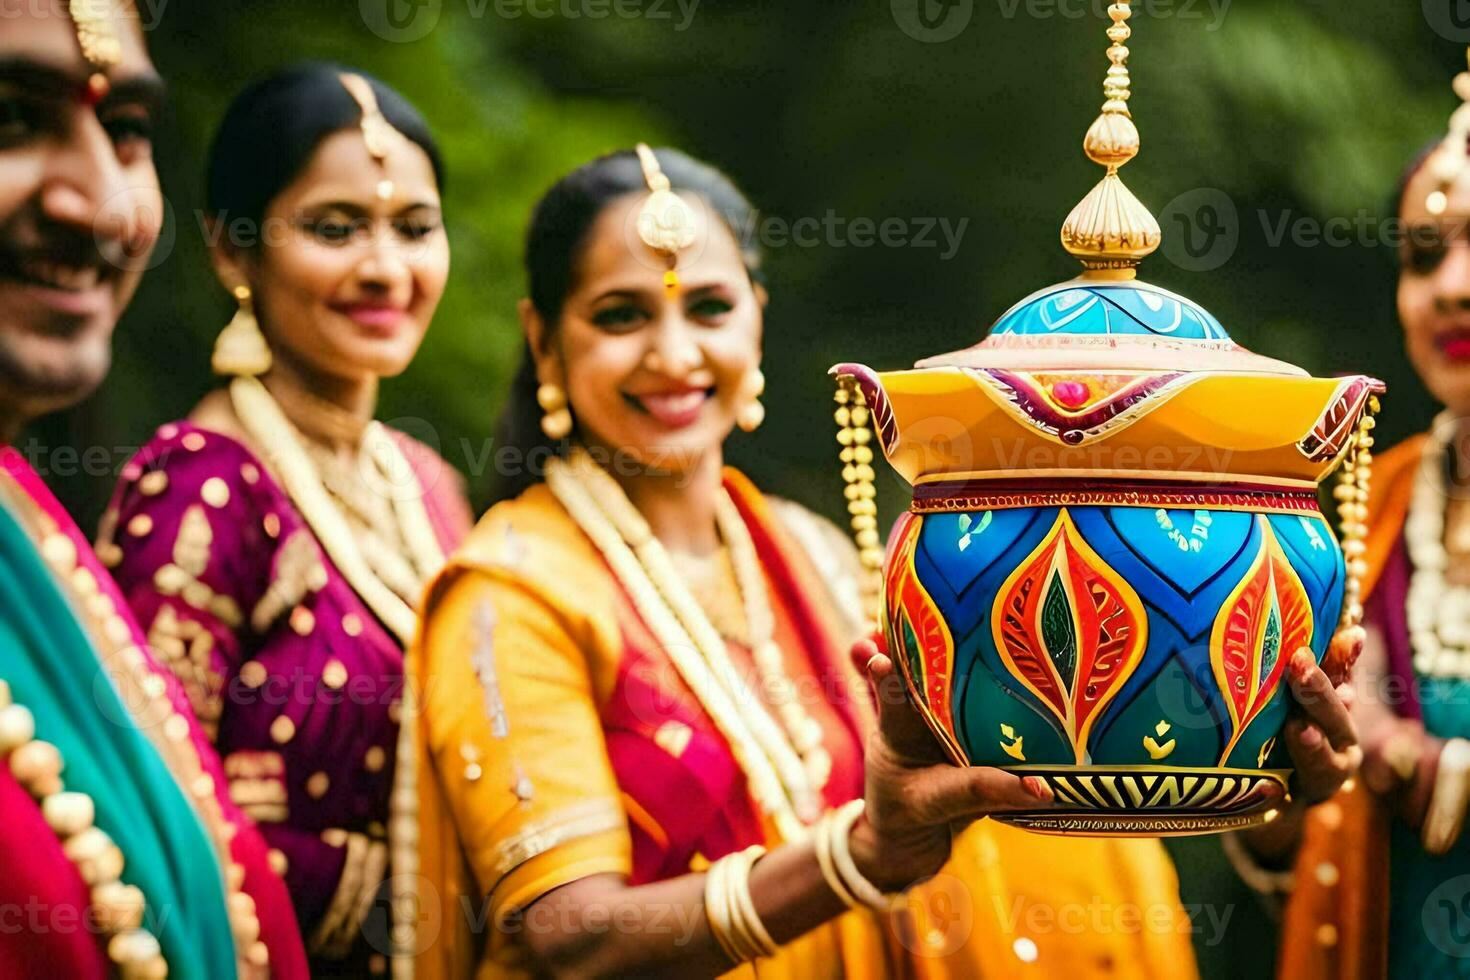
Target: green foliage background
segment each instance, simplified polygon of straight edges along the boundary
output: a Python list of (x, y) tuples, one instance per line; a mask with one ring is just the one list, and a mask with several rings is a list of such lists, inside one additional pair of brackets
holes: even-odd
[[(205, 147), (228, 99), (251, 77), (299, 58), (330, 58), (371, 70), (406, 92), (437, 128), (449, 165), (446, 207), (453, 244), (453, 280), (422, 354), (405, 377), (384, 386), (382, 417), (423, 419), (482, 496), (488, 474), (477, 466), (520, 347), (513, 306), (522, 289), (519, 244), (530, 204), (558, 175), (596, 154), (641, 140), (673, 143), (724, 167), (769, 216), (969, 220), (958, 255), (944, 262), (938, 249), (829, 244), (772, 249), (766, 260), (773, 300), (767, 319), (768, 424), (754, 437), (738, 437), (731, 455), (765, 487), (836, 515), (841, 510), (825, 368), (843, 358), (889, 367), (972, 343), (1012, 301), (1076, 270), (1056, 241), (1062, 217), (1099, 176), (1080, 153), (1080, 138), (1101, 102), (1106, 23), (1101, 0), (974, 0), (967, 28), (946, 43), (917, 42), (897, 25), (917, 0), (702, 0), (685, 30), (673, 2), (643, 0), (649, 16), (592, 18), (600, 0), (535, 0), (538, 18), (519, 0), (139, 0), (158, 17), (149, 45), (172, 86), (172, 111), (156, 148), (176, 236), (119, 330), (113, 376), (93, 400), (34, 429), (39, 446), (138, 446), (158, 423), (183, 415), (210, 385), (208, 350), (230, 307), (207, 267), (197, 222)], [(1464, 65), (1463, 48), (1434, 30), (1417, 3), (1244, 0), (1211, 9), (1204, 0), (1138, 3), (1131, 65), (1143, 153), (1125, 172), (1131, 188), (1168, 222), (1167, 202), (1203, 187), (1223, 192), (1239, 216), (1239, 247), (1220, 269), (1192, 274), (1156, 254), (1144, 277), (1201, 301), (1247, 346), (1324, 373), (1372, 370), (1391, 384), (1382, 429), (1385, 444), (1425, 425), (1433, 408), (1404, 362), (1393, 310), (1394, 253), (1380, 244), (1273, 245), (1269, 232), (1284, 218), (1384, 220), (1398, 172), (1455, 108), (1449, 76)], [(1187, 898), (1232, 909), (1224, 943), (1200, 946), (1207, 975), (1262, 975), (1270, 959), (1269, 925), (1205, 839), (1176, 845)], [(38, 461), (84, 521), (95, 520), (113, 480), (112, 472), (79, 473), (57, 454)], [(365, 17), (389, 2), (437, 10), (438, 26), (414, 43), (388, 43), (369, 29)], [(885, 512), (904, 504), (903, 487), (887, 482)]]

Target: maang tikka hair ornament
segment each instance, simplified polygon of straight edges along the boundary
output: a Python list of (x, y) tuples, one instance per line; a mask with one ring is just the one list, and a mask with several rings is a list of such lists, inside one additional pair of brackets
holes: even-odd
[[(1451, 116), (1448, 132), (1442, 143), (1433, 153), (1429, 164), (1432, 175), (1436, 178), (1437, 188), (1428, 195), (1425, 208), (1433, 215), (1442, 215), (1448, 207), (1449, 195), (1455, 181), (1470, 165), (1470, 71), (1460, 71), (1453, 80), (1453, 89), (1462, 102)], [(1470, 50), (1467, 50), (1467, 64), (1470, 64)]]
[(678, 253), (693, 244), (695, 239), (694, 216), (691, 208), (671, 187), (669, 179), (663, 172), (652, 150), (647, 144), (638, 143), (636, 150), (650, 193), (644, 202), (637, 216), (637, 229), (640, 239), (649, 247), (665, 257), (668, 268), (664, 275), (664, 286), (671, 290), (677, 288), (679, 282), (677, 273)]
[[(385, 168), (388, 154), (394, 141), (405, 139), (392, 125), (383, 114), (371, 84), (362, 75), (343, 73), (340, 77), (343, 86), (358, 104), (361, 110), (360, 127), (367, 150), (381, 168)], [(386, 201), (392, 197), (395, 188), (392, 180), (387, 178), (386, 174), (376, 187), (377, 198)]]
[(68, 0), (67, 9), (72, 21), (82, 55), (93, 72), (87, 79), (83, 99), (92, 106), (105, 97), (110, 89), (109, 74), (121, 62), (121, 43), (117, 28), (118, 11), (116, 0)]

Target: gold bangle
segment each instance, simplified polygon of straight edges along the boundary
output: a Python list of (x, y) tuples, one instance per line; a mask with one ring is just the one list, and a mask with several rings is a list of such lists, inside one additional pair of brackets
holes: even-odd
[(828, 827), (829, 842), (836, 871), (846, 887), (861, 903), (878, 912), (888, 912), (896, 896), (885, 895), (859, 871), (850, 853), (849, 840), (852, 827), (865, 809), (864, 799), (856, 799), (837, 809)]
[(725, 878), (728, 869), (727, 858), (722, 858), (711, 865), (706, 873), (704, 896), (706, 915), (712, 935), (731, 962), (738, 965), (744, 961), (732, 941), (732, 927)]
[(835, 811), (828, 811), (814, 830), (813, 835), (814, 847), (820, 870), (826, 883), (848, 909), (857, 908), (861, 904), (838, 875), (831, 851), (831, 826)]
[(726, 880), (734, 930), (734, 939), (747, 960), (775, 956), (778, 947), (761, 920), (755, 908), (750, 891), (749, 878), (754, 865), (766, 852), (764, 847), (755, 845), (732, 857)]

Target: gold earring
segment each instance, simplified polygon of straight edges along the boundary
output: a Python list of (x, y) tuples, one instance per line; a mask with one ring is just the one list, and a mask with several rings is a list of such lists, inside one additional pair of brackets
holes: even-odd
[(548, 383), (537, 388), (536, 399), (544, 414), (540, 422), (541, 428), (545, 435), (554, 441), (559, 441), (568, 437), (572, 431), (573, 423), (565, 391), (559, 385)]
[(763, 423), (766, 414), (764, 406), (759, 400), (765, 389), (765, 378), (759, 368), (753, 368), (745, 380), (744, 387), (748, 400), (738, 411), (736, 420), (739, 427), (746, 432), (753, 432)]
[(251, 290), (244, 284), (232, 290), (240, 308), (218, 336), (213, 351), (211, 365), (216, 373), (229, 376), (253, 376), (266, 373), (272, 365), (272, 355), (254, 314)]

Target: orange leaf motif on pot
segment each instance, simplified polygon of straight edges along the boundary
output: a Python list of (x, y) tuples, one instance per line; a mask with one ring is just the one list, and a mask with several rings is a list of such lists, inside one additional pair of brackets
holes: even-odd
[(1065, 507), (1044, 539), (1002, 585), (992, 609), (991, 622), (995, 645), (1007, 670), (1051, 711), (1072, 747), (1078, 764), (1089, 762), (1088, 739), (1093, 724), (1139, 665), (1147, 642), (1147, 617), (1137, 593), (1086, 543)]
[(919, 579), (914, 560), (924, 519), (908, 512), (900, 520), (893, 533), (895, 542), (885, 570), (886, 626), (890, 653), (906, 679), (910, 692), (923, 692), (919, 710), (952, 759), (959, 764), (969, 764), (955, 732), (951, 700), (955, 650), (952, 634), (937, 605)]
[(1214, 624), (1210, 644), (1211, 664), (1232, 722), (1232, 732), (1220, 761), (1223, 766), (1241, 735), (1276, 693), (1287, 661), (1296, 650), (1310, 644), (1313, 632), (1313, 614), (1308, 596), (1264, 516), (1257, 516), (1263, 534), (1257, 554), (1245, 576), (1232, 591)]

